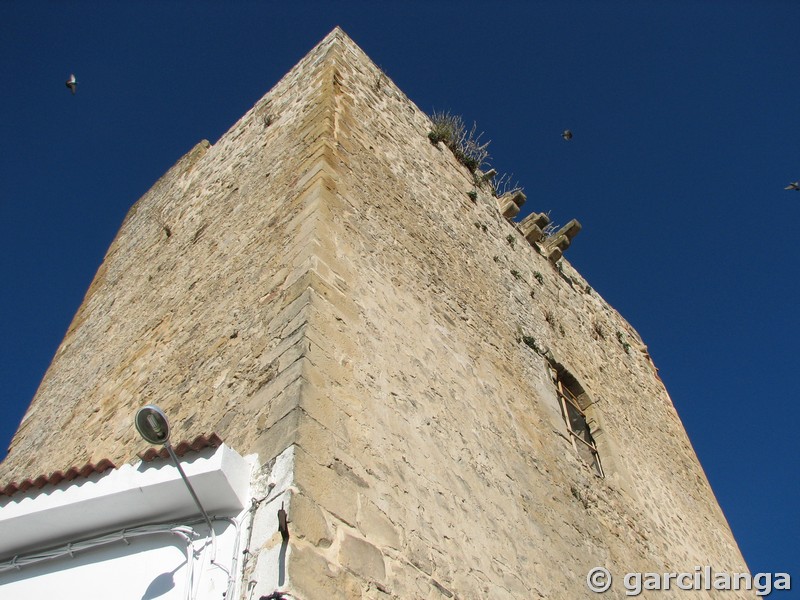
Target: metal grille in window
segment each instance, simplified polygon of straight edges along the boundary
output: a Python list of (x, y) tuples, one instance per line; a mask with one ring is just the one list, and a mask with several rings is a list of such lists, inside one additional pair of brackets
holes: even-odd
[(583, 461), (592, 468), (596, 475), (604, 477), (602, 466), (596, 444), (592, 436), (586, 417), (573, 393), (559, 380), (557, 384), (559, 397), (563, 416), (567, 425), (567, 429), (574, 448)]

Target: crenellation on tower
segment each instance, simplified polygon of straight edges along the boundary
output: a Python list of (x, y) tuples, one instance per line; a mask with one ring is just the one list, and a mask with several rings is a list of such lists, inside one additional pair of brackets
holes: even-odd
[(575, 236), (580, 232), (582, 227), (580, 223), (577, 219), (572, 219), (571, 221), (547, 238), (544, 243), (544, 252), (551, 263), (555, 263), (560, 260), (566, 250), (570, 245)]

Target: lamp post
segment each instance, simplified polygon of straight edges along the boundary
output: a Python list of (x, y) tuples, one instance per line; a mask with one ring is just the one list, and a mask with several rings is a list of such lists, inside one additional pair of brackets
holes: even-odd
[(179, 473), (209, 528), (212, 538), (215, 536), (211, 521), (184, 472), (174, 451), (169, 441), (170, 432), (168, 419), (165, 414), (157, 405), (146, 405), (137, 411), (134, 419), (135, 427), (144, 440), (155, 445), (163, 445), (177, 468)]

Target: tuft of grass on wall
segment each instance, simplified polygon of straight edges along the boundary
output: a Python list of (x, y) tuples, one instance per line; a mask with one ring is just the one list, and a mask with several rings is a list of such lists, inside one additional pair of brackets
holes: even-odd
[(490, 142), (481, 142), (480, 139), (483, 133), (477, 133), (477, 126), (474, 122), (471, 129), (467, 130), (462, 118), (458, 115), (454, 115), (449, 112), (434, 112), (431, 116), (432, 128), (428, 135), (429, 140), (434, 144), (442, 142), (452, 151), (456, 159), (474, 173), (489, 159), (488, 147)]

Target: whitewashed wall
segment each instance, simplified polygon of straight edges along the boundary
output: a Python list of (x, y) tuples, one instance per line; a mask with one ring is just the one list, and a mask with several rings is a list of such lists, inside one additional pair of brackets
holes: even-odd
[(285, 546), (278, 531), (277, 509), (285, 502), (288, 509), (291, 492), (293, 452), (291, 447), (264, 469), (257, 468), (255, 456), (245, 459), (224, 445), (216, 449), (209, 448), (181, 459), (183, 469), (213, 523), (213, 538), (176, 469), (168, 460), (130, 465), (102, 474), (0, 499), (0, 599), (5, 600), (37, 600), (54, 597), (66, 600), (152, 600), (202, 600), (239, 598), (256, 588), (270, 592), (285, 582)]
[(200, 537), (192, 545), (192, 573), (187, 562), (187, 544), (183, 539), (167, 531), (129, 539), (127, 543), (121, 539), (94, 549), (0, 573), (0, 596), (5, 600), (37, 600), (54, 597), (64, 600), (80, 600), (110, 598), (117, 600), (182, 600), (186, 598), (207, 599), (221, 599), (229, 584), (227, 570), (237, 576), (234, 551), (237, 533), (233, 524), (215, 521), (216, 543), (216, 564), (211, 564), (211, 546), (208, 536), (208, 528), (204, 523), (193, 525)]

